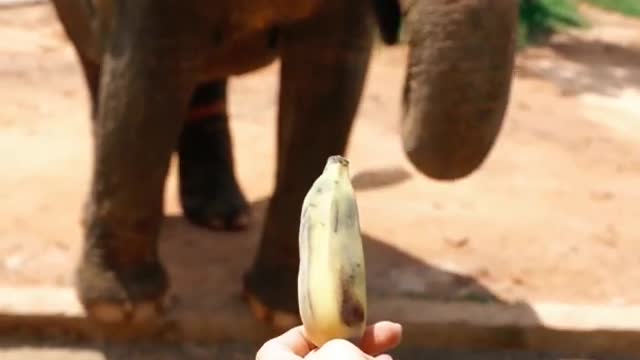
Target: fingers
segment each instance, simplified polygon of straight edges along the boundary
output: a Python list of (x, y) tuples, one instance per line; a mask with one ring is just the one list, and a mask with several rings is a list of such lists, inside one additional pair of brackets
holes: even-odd
[[(387, 321), (382, 321), (368, 326), (364, 333), (359, 348), (347, 340), (333, 340), (318, 348), (308, 341), (305, 335), (303, 326), (294, 327), (281, 335), (268, 341), (260, 348), (256, 356), (256, 360), (302, 360), (308, 354), (308, 359), (333, 359), (366, 360), (392, 360), (391, 356), (382, 353), (396, 347), (400, 342), (402, 334), (402, 328), (400, 324)], [(378, 355), (375, 359), (372, 355)]]
[(376, 355), (389, 350), (395, 347), (400, 343), (402, 335), (402, 328), (400, 324), (387, 321), (381, 321), (367, 327), (362, 337), (360, 344), (360, 348), (365, 352), (372, 355)]
[[(318, 359), (316, 360), (333, 359), (366, 360), (392, 360), (391, 356), (384, 354), (378, 355), (386, 351), (390, 350), (395, 347), (400, 343), (402, 332), (402, 328), (400, 324), (386, 321), (382, 321), (367, 327), (363, 335), (359, 348), (347, 340), (334, 340), (330, 341), (318, 349), (315, 349), (309, 359)], [(377, 355), (375, 358), (371, 355)]]
[(372, 357), (362, 352), (363, 351), (347, 340), (339, 339), (335, 339), (326, 343), (321, 347), (314, 350), (307, 358), (307, 360), (326, 360), (330, 359), (361, 360), (376, 360)]
[(393, 360), (393, 359), (390, 355), (386, 354), (382, 354), (375, 357), (375, 360)]
[(272, 349), (268, 350), (262, 350), (265, 348), (261, 348), (256, 355), (256, 360), (303, 360), (303, 358), (296, 355), (288, 351), (276, 350)]
[(291, 329), (279, 336), (274, 339), (281, 345), (285, 348), (289, 349), (295, 354), (302, 357), (309, 353), (315, 346), (308, 340), (302, 324)]
[(302, 326), (297, 326), (280, 335), (266, 342), (259, 350), (256, 356), (256, 360), (300, 360), (310, 352), (315, 347), (306, 338)]

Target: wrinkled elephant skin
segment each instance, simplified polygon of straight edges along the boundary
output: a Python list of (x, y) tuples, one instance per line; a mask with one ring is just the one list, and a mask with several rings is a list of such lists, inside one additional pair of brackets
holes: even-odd
[(297, 222), (302, 199), (329, 155), (345, 153), (369, 63), (376, 25), (385, 41), (392, 44), (398, 37), (401, 15), (405, 16), (410, 42), (410, 56), (406, 82), (402, 137), (409, 160), (422, 172), (434, 178), (450, 179), (467, 175), (480, 165), (492, 145), (500, 127), (510, 85), (517, 0), (438, 0), (406, 2), (391, 0), (219, 0), (186, 0), (181, 2), (164, 0), (54, 0), (55, 9), (80, 58), (92, 101), (94, 152), (91, 185), (84, 212), (84, 245), (82, 259), (76, 271), (76, 290), (89, 315), (101, 321), (122, 322), (143, 320), (157, 315), (170, 281), (158, 257), (157, 239), (162, 218), (163, 190), (172, 152), (178, 152), (180, 198), (185, 217), (195, 224), (213, 229), (238, 230), (246, 228), (250, 214), (247, 202), (236, 181), (228, 122), (226, 95), (228, 77), (266, 66), (277, 58), (281, 59), (276, 183), (254, 262), (244, 278), (244, 290), (256, 315), (278, 327), (298, 322), (296, 288), (298, 259)]

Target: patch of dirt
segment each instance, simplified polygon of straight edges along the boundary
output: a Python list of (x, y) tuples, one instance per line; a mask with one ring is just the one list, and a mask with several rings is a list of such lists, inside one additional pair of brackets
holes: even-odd
[[(441, 298), (459, 297), (487, 299), (486, 294), (508, 300), (627, 304), (640, 302), (640, 224), (640, 112), (640, 22), (625, 19), (621, 21), (607, 20), (584, 33), (557, 36), (549, 46), (529, 49), (520, 55), (505, 127), (494, 150), (481, 169), (466, 179), (452, 183), (438, 182), (419, 176), (403, 156), (397, 129), (406, 52), (404, 47), (377, 50), (347, 156), (352, 159), (354, 180), (357, 184), (362, 225), (366, 236), (372, 292)], [(48, 5), (0, 11), (0, 154), (0, 285), (71, 285), (71, 273), (81, 245), (80, 210), (87, 190), (92, 157), (87, 94), (76, 57)], [(177, 200), (175, 166), (166, 187), (167, 220), (162, 234), (162, 255), (174, 264), (170, 275), (185, 280), (203, 301), (215, 297), (221, 282), (238, 291), (241, 273), (252, 259), (262, 211), (273, 186), (278, 63), (262, 70), (232, 79), (230, 97), (237, 170), (242, 186), (259, 215), (249, 232), (238, 234), (218, 234), (194, 228), (182, 219)], [(597, 18), (603, 13), (591, 10), (590, 16)]]

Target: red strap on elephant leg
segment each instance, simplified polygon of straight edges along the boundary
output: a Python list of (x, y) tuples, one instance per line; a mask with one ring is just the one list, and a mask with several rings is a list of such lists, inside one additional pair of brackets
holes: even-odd
[(212, 117), (216, 115), (222, 115), (226, 114), (226, 105), (225, 101), (219, 101), (207, 105), (199, 106), (190, 108), (187, 121), (195, 121), (203, 119)]

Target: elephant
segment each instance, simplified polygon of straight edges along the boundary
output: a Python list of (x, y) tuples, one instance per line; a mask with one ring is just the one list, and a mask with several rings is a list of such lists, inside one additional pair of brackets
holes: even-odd
[(93, 146), (92, 172), (82, 214), (83, 251), (75, 270), (75, 290), (88, 315), (101, 322), (125, 323), (144, 316), (162, 316), (162, 301), (171, 282), (158, 255), (158, 237), (163, 218), (163, 191), (172, 153), (178, 153), (180, 203), (186, 220), (211, 230), (234, 231), (245, 230), (252, 213), (235, 177), (226, 95), (228, 79), (280, 61), (275, 183), (252, 265), (241, 279), (249, 307), (259, 319), (272, 325), (299, 320), (296, 290), (298, 261), (298, 218), (303, 197), (330, 155), (345, 153), (378, 33), (386, 45), (396, 44), (406, 29), (409, 55), (402, 93), (401, 139), (407, 159), (422, 175), (441, 181), (451, 181), (471, 175), (484, 162), (498, 137), (509, 101), (516, 43), (518, 1), (514, 0), (190, 0), (53, 0), (55, 12), (79, 59), (90, 96)]

